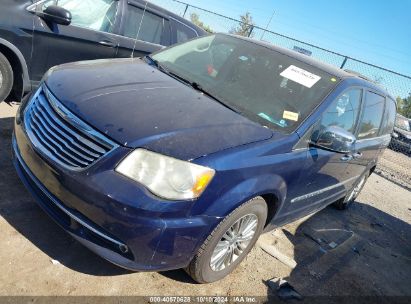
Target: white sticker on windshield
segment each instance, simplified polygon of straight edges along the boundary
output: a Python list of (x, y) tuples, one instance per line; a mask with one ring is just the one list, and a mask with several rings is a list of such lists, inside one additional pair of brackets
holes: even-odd
[(310, 88), (317, 82), (321, 79), (321, 77), (311, 73), (307, 71), (293, 65), (291, 65), (280, 74), (281, 76), (291, 80), (300, 84), (306, 87)]

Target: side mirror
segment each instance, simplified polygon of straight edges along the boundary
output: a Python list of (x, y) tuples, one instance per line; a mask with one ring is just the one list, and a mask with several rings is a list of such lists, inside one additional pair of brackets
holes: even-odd
[(326, 128), (320, 133), (316, 141), (311, 142), (311, 144), (317, 147), (341, 153), (347, 153), (351, 152), (356, 139), (353, 134), (340, 127), (336, 126), (331, 126)]
[(55, 5), (49, 5), (44, 11), (37, 13), (38, 16), (45, 20), (45, 21), (63, 25), (69, 25), (71, 22), (72, 17), (71, 12), (59, 6)]

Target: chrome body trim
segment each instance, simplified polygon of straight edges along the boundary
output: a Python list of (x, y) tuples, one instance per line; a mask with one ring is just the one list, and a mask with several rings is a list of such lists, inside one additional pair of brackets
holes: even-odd
[(310, 193), (291, 199), (290, 203), (295, 203), (312, 197), (316, 196), (333, 189), (346, 184), (353, 180), (358, 178), (361, 175), (357, 175), (357, 176), (352, 177), (342, 182), (338, 183)]
[(117, 145), (105, 136), (95, 130), (87, 124), (78, 118), (73, 114), (64, 106), (60, 103), (57, 99), (50, 91), (47, 86), (43, 84), (43, 90), (50, 104), (57, 113), (66, 121), (73, 126), (108, 148)]
[(69, 170), (78, 171), (87, 169), (97, 161), (115, 149), (118, 145), (77, 117), (58, 101), (56, 97), (47, 88), (43, 83), (38, 89), (27, 104), (23, 114), (24, 124), (28, 138), (37, 151), (46, 158)]

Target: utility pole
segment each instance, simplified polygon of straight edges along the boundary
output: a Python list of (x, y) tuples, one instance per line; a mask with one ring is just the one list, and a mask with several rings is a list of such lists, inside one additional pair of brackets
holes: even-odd
[(263, 38), (265, 34), (265, 33), (267, 30), (274, 16), (275, 12), (275, 10), (274, 10), (266, 26), (265, 30), (263, 30), (263, 32), (260, 38), (260, 40), (263, 40)]

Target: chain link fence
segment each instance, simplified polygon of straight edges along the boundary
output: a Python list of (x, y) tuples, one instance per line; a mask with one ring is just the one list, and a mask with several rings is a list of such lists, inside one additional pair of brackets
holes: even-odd
[[(407, 106), (407, 101), (410, 108), (409, 112), (411, 116), (411, 77), (388, 69), (364, 62), (350, 57), (282, 34), (267, 30), (256, 25), (250, 24), (244, 24), (244, 22), (198, 7), (176, 0), (152, 0), (150, 1), (165, 8), (189, 20), (193, 15), (197, 15), (198, 19), (202, 21), (205, 27), (215, 32), (229, 32), (242, 25), (250, 30), (245, 34), (252, 38), (265, 41), (285, 48), (297, 50), (329, 64), (348, 70), (357, 72), (376, 82), (388, 90), (391, 95), (399, 101), (399, 107)], [(411, 140), (410, 123), (408, 119), (397, 119), (395, 130), (393, 134), (393, 139), (380, 160), (376, 172), (381, 175), (398, 184), (411, 190)]]

